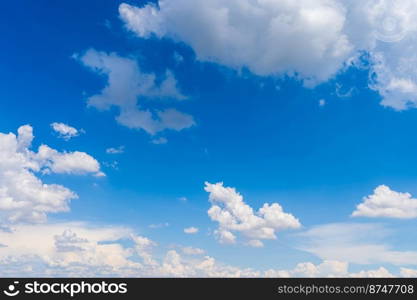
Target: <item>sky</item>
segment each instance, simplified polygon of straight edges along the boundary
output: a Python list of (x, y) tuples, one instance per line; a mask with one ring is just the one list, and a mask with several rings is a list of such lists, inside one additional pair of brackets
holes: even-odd
[(414, 127), (417, 120), (417, 1), (354, 0), (240, 0), (78, 1), (19, 0), (6, 2), (0, 12), (1, 55), (0, 62), (0, 276), (228, 277), (417, 277), (417, 239), (413, 238), (417, 221), (417, 141)]

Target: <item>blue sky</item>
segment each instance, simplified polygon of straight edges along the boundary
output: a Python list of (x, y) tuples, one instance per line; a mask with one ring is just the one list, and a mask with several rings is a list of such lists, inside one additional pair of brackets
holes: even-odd
[[(416, 274), (417, 245), (411, 237), (416, 224), (415, 203), (417, 172), (417, 143), (414, 127), (417, 117), (414, 73), (398, 72), (400, 62), (394, 59), (404, 45), (412, 49), (416, 48), (410, 23), (408, 36), (392, 43), (360, 34), (347, 20), (333, 36), (319, 27), (294, 33), (288, 39), (288, 45), (279, 43), (286, 32), (277, 32), (277, 44), (261, 37), (258, 44), (273, 43), (264, 48), (243, 37), (227, 30), (227, 42), (223, 42), (221, 24), (216, 27), (214, 14), (193, 18), (203, 13), (190, 2), (179, 0), (164, 1), (157, 6), (147, 1), (23, 1), (6, 2), (1, 12), (2, 54), (0, 60), (0, 133), (16, 133), (20, 126), (28, 124), (33, 128), (34, 139), (30, 149), (35, 153), (40, 145), (45, 144), (61, 153), (83, 152), (100, 165), (96, 168), (78, 167), (59, 171), (54, 158), (42, 165), (44, 172), (23, 166), (44, 183), (64, 186), (79, 196), (70, 201), (69, 208), (55, 213), (45, 210), (47, 220), (32, 223), (27, 220), (10, 221), (7, 207), (2, 215), (4, 225), (22, 232), (44, 226), (44, 238), (62, 229), (87, 239), (97, 245), (118, 236), (113, 242), (127, 249), (136, 243), (138, 251), (131, 259), (135, 262), (145, 260), (143, 251), (152, 245), (154, 260), (161, 260), (187, 246), (201, 249), (222, 264), (255, 270), (293, 270), (299, 263), (311, 262), (318, 271), (312, 276), (329, 275), (322, 270), (329, 261), (349, 264), (349, 273), (335, 273), (343, 276), (364, 270), (362, 275), (373, 275), (372, 270), (399, 275)], [(222, 182), (243, 195), (245, 203), (256, 211), (266, 203), (279, 203), (284, 212), (296, 217), (300, 224), (286, 229), (276, 226), (276, 238), (253, 237), (253, 231), (231, 229), (207, 214), (212, 205), (204, 182), (215, 183)], [(152, 132), (120, 114), (123, 109), (130, 112), (137, 106), (118, 102), (133, 90), (123, 90), (132, 78), (145, 81), (143, 74), (152, 74), (155, 78), (150, 89), (133, 95), (141, 109), (150, 111), (156, 121), (158, 112), (172, 109), (181, 114), (176, 125), (158, 123)], [(369, 243), (381, 252), (381, 258), (362, 262), (356, 257), (337, 256), (338, 248), (330, 249), (330, 245), (339, 243), (340, 247), (357, 249)], [(123, 273), (114, 265), (108, 273), (86, 266), (86, 274), (113, 274), (117, 276), (192, 276), (196, 274), (140, 270)], [(352, 44), (344, 54), (314, 56), (315, 45), (308, 42), (322, 36), (323, 48), (330, 47), (342, 36)], [(370, 211), (351, 217), (357, 205), (383, 184), (389, 187)], [(77, 130), (77, 136), (65, 139), (50, 127), (53, 122), (63, 123)], [(101, 96), (106, 85), (112, 92), (99, 101), (113, 101), (108, 110), (101, 111), (91, 100), (96, 94)], [(232, 18), (246, 19), (245, 11), (230, 3), (231, 25), (238, 31), (242, 25)], [(316, 8), (320, 13), (337, 18), (340, 11), (319, 1)], [(176, 17), (172, 4), (190, 15), (190, 23), (184, 27)], [(217, 231), (227, 230), (236, 236), (235, 244), (222, 243)], [(277, 14), (283, 11), (291, 15), (312, 7), (281, 7), (276, 3)], [(120, 75), (132, 71), (122, 66), (122, 61), (137, 66), (138, 77)], [(335, 240), (326, 230), (346, 232), (346, 240)], [(380, 212), (378, 205), (390, 209), (401, 207), (399, 214)], [(218, 9), (222, 8), (218, 1), (207, 1), (205, 9)], [(117, 231), (106, 238), (98, 231), (102, 227)], [(333, 0), (353, 11), (355, 6), (349, 1)], [(163, 83), (171, 77), (174, 83), (169, 90), (162, 90)], [(245, 244), (250, 240), (260, 241), (264, 247), (251, 247)], [(183, 228), (198, 227), (198, 234), (185, 234)], [(108, 154), (105, 149), (123, 147), (120, 154)], [(121, 72), (109, 83), (108, 70)], [(154, 241), (146, 243), (131, 238), (132, 234)], [(299, 271), (288, 271), (290, 276), (311, 276)], [(53, 270), (60, 275), (68, 275), (70, 271), (63, 268)], [(118, 227), (128, 228), (129, 235), (118, 233)], [(293, 48), (305, 39), (305, 50)], [(8, 187), (4, 178), (0, 173), (0, 187)], [(369, 235), (358, 238), (356, 232), (369, 231)], [(157, 13), (156, 22), (147, 9), (154, 9)], [(100, 66), (114, 57), (115, 65)], [(18, 191), (12, 200), (18, 202), (23, 192)], [(379, 6), (383, 1), (369, 1), (370, 5)], [(194, 122), (183, 123), (185, 114)], [(276, 58), (272, 46), (284, 59)], [(37, 261), (24, 263), (37, 265), (46, 263)], [(252, 21), (261, 24), (266, 16)], [(17, 274), (32, 275), (20, 269)], [(410, 200), (402, 206), (400, 198)], [(410, 55), (409, 65), (416, 63)], [(227, 273), (211, 273), (216, 277)], [(400, 256), (409, 258), (397, 262)], [(95, 176), (102, 171), (106, 176)], [(410, 215), (401, 215), (409, 209)], [(78, 243), (76, 238), (67, 242)], [(410, 193), (409, 197), (398, 193)]]

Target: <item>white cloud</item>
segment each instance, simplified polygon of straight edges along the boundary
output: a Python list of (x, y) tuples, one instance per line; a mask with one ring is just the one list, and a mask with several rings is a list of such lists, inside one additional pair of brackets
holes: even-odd
[(353, 273), (349, 275), (349, 277), (362, 278), (387, 278), (394, 277), (388, 270), (383, 267), (381, 267), (375, 270), (373, 270), (361, 271), (357, 273)]
[(135, 243), (135, 248), (136, 252), (142, 259), (145, 265), (150, 266), (157, 266), (158, 264), (154, 259), (152, 256), (152, 249), (157, 246), (157, 243), (156, 243), (148, 238), (145, 237), (132, 235), (131, 237)]
[(297, 247), (301, 250), (309, 252), (324, 260), (333, 260), (359, 264), (376, 264), (409, 265), (417, 265), (417, 251), (400, 251), (392, 249), (390, 245), (386, 243), (386, 238), (389, 233), (382, 225), (376, 224), (346, 223), (335, 223), (316, 226), (302, 233), (298, 234), (301, 240), (300, 245)]
[[(74, 173), (83, 172), (87, 173), (100, 174), (99, 165), (92, 164), (93, 158), (83, 152), (61, 153), (44, 145), (40, 146), (38, 152), (34, 152), (30, 150), (31, 144), (34, 137), (32, 126), (26, 125), (18, 128), (18, 135), (11, 133), (8, 134), (0, 133), (0, 217), (1, 223), (31, 222), (37, 223), (46, 221), (47, 213), (52, 213), (65, 212), (69, 210), (68, 203), (73, 199), (77, 198), (76, 194), (64, 186), (55, 184), (45, 184), (35, 174), (39, 172)], [(87, 163), (82, 168), (79, 163)]]
[(150, 224), (148, 227), (152, 229), (158, 229), (166, 227), (169, 227), (170, 225), (169, 223), (165, 222), (166, 223)]
[(44, 167), (43, 171), (47, 173), (50, 172), (56, 173), (77, 174), (86, 174), (91, 173), (98, 177), (105, 176), (103, 172), (100, 171), (100, 164), (96, 159), (84, 152), (74, 151), (76, 152), (65, 152), (61, 153), (45, 145), (41, 145), (38, 150), (37, 157), (41, 162)]
[(148, 98), (174, 98), (180, 100), (186, 99), (179, 91), (177, 87), (177, 82), (172, 72), (167, 71), (161, 83), (158, 86), (155, 74), (142, 72), (135, 59), (122, 57), (114, 53), (99, 52), (93, 49), (89, 49), (83, 56), (75, 56), (82, 64), (97, 73), (106, 77), (107, 83), (101, 92), (88, 98), (88, 105), (96, 108), (100, 110), (107, 110), (114, 106), (119, 109), (119, 115), (115, 118), (120, 124), (133, 129), (142, 129), (152, 135), (164, 130), (169, 129), (179, 131), (193, 126), (195, 123), (192, 116), (178, 111), (172, 108), (161, 110), (151, 110), (142, 108), (141, 99)]
[(151, 142), (152, 144), (159, 145), (165, 144), (169, 141), (164, 137), (159, 137), (161, 138), (153, 139)]
[(195, 227), (187, 227), (189, 228), (184, 228), (184, 233), (189, 234), (194, 234), (198, 233), (199, 229)]
[(404, 268), (400, 268), (400, 273), (402, 277), (411, 278), (417, 278), (417, 270), (415, 269)]
[(178, 200), (184, 203), (188, 201), (187, 197), (179, 197)]
[[(208, 256), (202, 256), (207, 252), (200, 248), (182, 247), (181, 251), (185, 256), (174, 250), (169, 250), (163, 253), (162, 257), (156, 254), (162, 251), (156, 242), (146, 237), (136, 235), (131, 228), (105, 225), (96, 226), (82, 222), (57, 223), (29, 225), (20, 224), (13, 226), (12, 230), (6, 231), (0, 230), (0, 239), (3, 245), (0, 249), (1, 277), (22, 277), (26, 276), (51, 277), (196, 277), (353, 277), (385, 277), (392, 276), (384, 267), (374, 270), (366, 270), (355, 273), (348, 273), (348, 262), (326, 260), (318, 264), (307, 262), (298, 264), (292, 269), (270, 269), (265, 271), (248, 268), (240, 268), (219, 262), (215, 258)], [(401, 268), (401, 276), (413, 276), (413, 270)]]
[(265, 277), (313, 277), (347, 277), (349, 273), (348, 272), (348, 263), (339, 261), (324, 261), (317, 265), (310, 262), (302, 263), (297, 264), (295, 268), (291, 270), (274, 270), (272, 269), (265, 272)]
[(247, 243), (247, 245), (255, 248), (260, 248), (264, 246), (263, 242), (259, 240), (249, 240)]
[(106, 153), (109, 154), (120, 154), (124, 153), (125, 149), (125, 147), (124, 146), (120, 146), (116, 148), (111, 147), (106, 149)]
[(394, 1), (388, 0), (315, 0), (285, 1), (263, 0), (259, 1), (237, 0), (222, 1), (218, 0), (159, 0), (158, 5), (148, 4), (142, 7), (137, 7), (124, 3), (119, 6), (119, 13), (127, 28), (144, 39), (154, 35), (160, 38), (166, 37), (188, 44), (195, 52), (198, 60), (214, 62), (236, 69), (247, 68), (257, 75), (289, 75), (303, 80), (308, 85), (325, 82), (354, 62), (357, 57), (366, 51), (372, 64), (371, 68), (372, 78), (369, 85), (382, 96), (382, 105), (401, 110), (417, 106), (417, 40), (415, 36), (417, 29), (417, 2), (413, 0)]
[(191, 247), (183, 247), (182, 249), (181, 247), (182, 252), (187, 255), (201, 255), (205, 254), (205, 251), (203, 249)]
[(398, 218), (402, 219), (417, 218), (417, 199), (412, 198), (411, 194), (407, 193), (402, 193), (391, 190), (388, 186), (380, 185), (374, 190), (374, 194), (364, 198), (362, 203), (358, 205), (356, 209), (351, 215), (355, 217), (373, 217)]
[(326, 79), (342, 67), (345, 60), (352, 55), (353, 48), (346, 35), (342, 32), (345, 21), (345, 13), (342, 7), (331, 1), (256, 1), (205, 1), (201, 0), (190, 2), (186, 0), (164, 1), (160, 0), (158, 9), (151, 3), (141, 8), (122, 3), (119, 8), (120, 15), (128, 28), (140, 36), (145, 38), (153, 34), (162, 37), (166, 36), (186, 43), (192, 47), (200, 60), (217, 62), (234, 68), (247, 67), (256, 74), (263, 75), (298, 72), (304, 77), (310, 77), (320, 81)]
[(77, 129), (68, 125), (67, 124), (54, 122), (54, 123), (51, 124), (52, 129), (59, 134), (59, 137), (65, 139), (63, 140), (68, 140), (79, 135), (80, 133)]
[[(129, 259), (133, 254), (133, 249), (127, 249), (114, 241), (123, 238), (129, 237), (130, 229), (119, 227), (93, 227), (84, 223), (74, 222), (72, 223), (65, 223), (34, 225), (16, 225), (11, 232), (0, 231), (0, 238), (7, 246), (0, 249), (0, 261), (3, 267), (0, 271), (1, 276), (25, 275), (36, 276), (109, 276), (123, 273), (133, 275), (140, 266), (140, 264)], [(23, 264), (25, 268), (19, 270), (19, 263)]]
[(277, 203), (269, 204), (265, 204), (256, 212), (248, 205), (243, 201), (243, 197), (234, 188), (224, 187), (222, 183), (211, 184), (206, 182), (205, 190), (209, 193), (209, 200), (213, 206), (207, 211), (211, 219), (219, 223), (219, 227), (215, 233), (221, 243), (234, 243), (237, 237), (231, 232), (236, 232), (240, 233), (250, 240), (249, 245), (260, 247), (260, 240), (271, 239), (276, 239), (276, 231), (288, 229), (295, 229), (301, 226), (300, 222), (292, 215), (284, 212), (281, 206)]

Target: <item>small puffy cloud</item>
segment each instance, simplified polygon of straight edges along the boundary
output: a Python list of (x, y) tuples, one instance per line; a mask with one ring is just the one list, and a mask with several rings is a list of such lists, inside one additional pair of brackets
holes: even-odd
[(88, 98), (88, 106), (97, 108), (99, 110), (108, 110), (112, 107), (116, 107), (120, 111), (116, 119), (120, 124), (133, 129), (142, 129), (152, 135), (168, 129), (178, 131), (192, 127), (195, 123), (193, 117), (189, 115), (178, 111), (172, 108), (157, 110), (143, 109), (140, 102), (145, 98), (172, 98), (180, 100), (186, 99), (177, 88), (177, 82), (172, 72), (167, 71), (161, 83), (157, 85), (157, 79), (155, 74), (142, 72), (139, 67), (136, 61), (132, 58), (121, 57), (114, 53), (106, 53), (90, 49), (82, 55), (75, 56), (82, 64), (98, 74), (103, 76), (107, 79), (107, 83), (100, 93), (92, 96)]
[(0, 217), (2, 222), (11, 223), (25, 222), (36, 223), (45, 222), (48, 213), (54, 213), (65, 212), (69, 210), (68, 202), (78, 197), (75, 193), (62, 185), (52, 184), (46, 184), (35, 174), (40, 172), (45, 173), (51, 172), (76, 174), (81, 173), (91, 173), (96, 175), (100, 175), (99, 165), (96, 160), (87, 154), (82, 152), (61, 153), (45, 145), (39, 147), (38, 152), (34, 152), (29, 149), (34, 138), (32, 126), (27, 125), (19, 127), (17, 135), (10, 133), (8, 134), (0, 133)]
[(291, 76), (304, 81), (306, 85), (312, 86), (327, 81), (350, 66), (359, 67), (357, 61), (364, 53), (370, 63), (370, 77), (369, 86), (380, 94), (382, 98), (381, 105), (400, 110), (417, 107), (417, 43), (415, 36), (417, 29), (417, 2), (413, 0), (392, 1), (388, 0), (377, 0), (349, 1), (344, 0), (254, 1), (230, 0), (226, 1), (210, 0), (159, 0), (157, 5), (149, 2), (140, 8), (123, 2), (119, 7), (119, 13), (127, 28), (141, 38), (167, 38), (189, 45), (194, 51), (198, 60), (218, 63), (238, 70), (245, 68), (259, 76)]
[(352, 214), (353, 217), (370, 217), (374, 218), (378, 217), (389, 218), (395, 218), (404, 219), (417, 218), (417, 199), (412, 198), (411, 194), (398, 192), (391, 190), (388, 186), (380, 185), (375, 189), (373, 194), (363, 198), (363, 202), (357, 206), (356, 210)]
[(82, 238), (78, 237), (76, 233), (72, 232), (69, 228), (63, 232), (63, 233), (59, 235), (55, 235), (55, 246), (58, 252), (73, 252), (82, 251), (84, 250), (83, 245), (89, 242), (87, 241), (89, 240)]
[(415, 269), (404, 268), (400, 268), (400, 273), (402, 277), (411, 278), (417, 278), (417, 270)]
[(220, 242), (230, 244), (235, 243), (236, 237), (233, 232), (239, 233), (249, 239), (249, 245), (258, 247), (261, 246), (261, 240), (276, 239), (276, 231), (299, 228), (302, 224), (291, 214), (285, 213), (279, 203), (265, 204), (256, 212), (247, 204), (243, 201), (243, 197), (234, 188), (228, 187), (224, 187), (222, 183), (211, 184), (206, 182), (205, 190), (209, 193), (209, 200), (212, 205), (208, 212), (209, 217), (214, 221), (218, 222), (219, 226), (215, 233)]
[(194, 234), (198, 233), (199, 229), (195, 227), (187, 227), (189, 228), (184, 228), (184, 233), (189, 234)]
[(124, 153), (125, 149), (125, 146), (120, 146), (116, 148), (111, 147), (106, 149), (106, 153), (109, 154), (119, 154)]
[(59, 137), (65, 140), (68, 140), (79, 135), (80, 133), (77, 129), (66, 124), (62, 123), (55, 122), (51, 124), (52, 129), (56, 132), (57, 132)]
[(182, 252), (187, 255), (201, 255), (205, 254), (205, 251), (203, 249), (191, 247), (183, 247), (182, 249), (181, 247)]
[(164, 137), (162, 137), (155, 139), (151, 140), (151, 143), (156, 145), (160, 145), (165, 144), (169, 141)]

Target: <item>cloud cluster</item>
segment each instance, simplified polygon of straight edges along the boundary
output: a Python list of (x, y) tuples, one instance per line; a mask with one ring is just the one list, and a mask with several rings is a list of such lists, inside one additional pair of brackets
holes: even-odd
[(412, 198), (411, 194), (398, 192), (391, 190), (388, 186), (380, 185), (374, 190), (374, 194), (364, 197), (363, 203), (358, 204), (356, 210), (352, 214), (353, 217), (370, 217), (374, 218), (378, 217), (406, 219), (417, 218), (417, 199)]
[(209, 217), (214, 221), (218, 222), (219, 226), (215, 233), (220, 243), (231, 244), (236, 242), (235, 232), (242, 234), (249, 240), (247, 245), (258, 247), (264, 246), (261, 240), (276, 239), (276, 231), (288, 229), (295, 229), (301, 226), (300, 222), (291, 214), (284, 212), (281, 206), (277, 203), (270, 204), (266, 203), (256, 212), (247, 204), (243, 201), (243, 197), (234, 188), (228, 187), (224, 187), (222, 183), (211, 184), (206, 181), (205, 191), (209, 192), (209, 200), (212, 205), (208, 212)]
[(263, 0), (259, 1), (239, 0), (222, 1), (218, 0), (158, 0), (158, 6), (151, 3), (138, 7), (123, 2), (119, 7), (119, 14), (128, 29), (144, 39), (153, 36), (160, 38), (165, 37), (188, 44), (195, 52), (198, 60), (214, 62), (236, 69), (247, 68), (257, 75), (289, 75), (303, 80), (306, 85), (315, 85), (326, 81), (342, 71), (364, 53), (368, 54), (371, 65), (371, 74), (370, 87), (379, 92), (383, 99), (382, 105), (401, 110), (417, 106), (417, 39), (415, 34), (417, 30), (417, 2), (413, 0), (392, 1), (388, 0), (315, 0), (285, 1)]
[(0, 133), (0, 223), (31, 222), (35, 223), (44, 222), (48, 213), (64, 212), (69, 210), (68, 204), (71, 199), (77, 198), (76, 194), (62, 185), (44, 183), (35, 173), (47, 173), (92, 174), (102, 176), (99, 163), (91, 156), (83, 152), (59, 152), (45, 145), (41, 145), (36, 153), (30, 150), (33, 138), (33, 130), (30, 125), (20, 126), (17, 135)]
[(140, 101), (147, 98), (171, 98), (182, 100), (186, 97), (177, 89), (177, 82), (172, 72), (167, 71), (165, 77), (160, 84), (157, 84), (157, 79), (155, 74), (142, 72), (139, 67), (136, 60), (132, 58), (121, 57), (114, 53), (110, 53), (100, 52), (93, 49), (90, 49), (82, 55), (74, 55), (82, 64), (98, 74), (103, 76), (107, 79), (107, 83), (100, 93), (92, 96), (88, 98), (88, 105), (96, 108), (100, 110), (107, 110), (115, 106), (119, 111), (119, 115), (115, 118), (120, 124), (133, 129), (142, 129), (152, 135), (167, 129), (179, 131), (191, 127), (195, 124), (194, 120), (192, 116), (178, 111), (172, 108), (158, 110), (142, 109)]
[(118, 148), (113, 147), (107, 148), (106, 151), (107, 154), (120, 154), (124, 153), (125, 149), (125, 146), (121, 145), (123, 146), (116, 147)]
[[(163, 250), (157, 248), (157, 243), (146, 237), (136, 235), (130, 228), (115, 226), (93, 226), (87, 223), (79, 222), (57, 223), (30, 225), (21, 224), (14, 226), (13, 231), (0, 231), (0, 239), (4, 245), (0, 249), (0, 276), (4, 277), (39, 276), (53, 277), (57, 276), (72, 277), (107, 277), (118, 276), (141, 277), (319, 277), (347, 277), (356, 275), (348, 272), (349, 265), (345, 262), (337, 261), (324, 261), (318, 264), (309, 262), (297, 264), (294, 269), (285, 270), (281, 269), (257, 270), (249, 268), (239, 268), (219, 262), (212, 257), (206, 255), (203, 249), (188, 247), (181, 247), (182, 254), (175, 250), (169, 250), (162, 252), (162, 256), (156, 255)], [(376, 270), (369, 270), (358, 272), (356, 276), (384, 277), (393, 276), (386, 270), (381, 268)], [(414, 270), (401, 268), (401, 276), (411, 276), (415, 274)]]
[(58, 133), (59, 137), (65, 140), (69, 140), (74, 137), (78, 136), (80, 133), (77, 129), (64, 123), (61, 123), (55, 122), (51, 124), (52, 129), (56, 132)]

